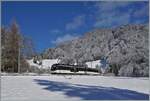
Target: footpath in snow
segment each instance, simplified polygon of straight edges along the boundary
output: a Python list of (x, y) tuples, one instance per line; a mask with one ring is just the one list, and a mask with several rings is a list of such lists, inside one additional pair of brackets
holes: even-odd
[(78, 76), (80, 75), (73, 76), (67, 75), (69, 76), (55, 75), (51, 75), (49, 76), (2, 76), (1, 79), (1, 101), (42, 101), (46, 100), (50, 101), (57, 100), (63, 101), (84, 100), (132, 100), (148, 100), (149, 96), (149, 79), (147, 78), (141, 78), (121, 77), (114, 77), (94, 76)]

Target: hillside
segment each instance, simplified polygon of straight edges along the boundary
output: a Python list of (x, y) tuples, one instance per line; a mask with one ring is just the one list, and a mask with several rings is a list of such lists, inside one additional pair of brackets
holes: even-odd
[(42, 57), (45, 59), (56, 59), (60, 58), (61, 59), (61, 63), (66, 63), (73, 64), (75, 63), (82, 64), (88, 61), (98, 60), (102, 58), (106, 58), (111, 68), (114, 68), (118, 70), (118, 74), (122, 76), (147, 76), (149, 75), (148, 70), (149, 72), (149, 63), (148, 65), (149, 60), (148, 56), (149, 52), (148, 47), (148, 25), (124, 25), (126, 26), (121, 26), (117, 28), (111, 29), (97, 29), (86, 34), (80, 38), (70, 41), (65, 42), (58, 45), (57, 47), (48, 49), (43, 52)]

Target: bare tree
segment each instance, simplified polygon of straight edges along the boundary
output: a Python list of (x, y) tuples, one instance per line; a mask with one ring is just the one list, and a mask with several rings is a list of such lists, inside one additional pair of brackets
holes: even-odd
[[(7, 29), (3, 27), (1, 28), (2, 36), (1, 35), (2, 43), (2, 69), (0, 70), (7, 72), (21, 72), (24, 66), (23, 65), (23, 64), (27, 64), (26, 60), (23, 54), (22, 55), (22, 50), (24, 47), (25, 46), (23, 42), (23, 37), (19, 30), (19, 28), (15, 20), (11, 25), (9, 29), (8, 27)], [(27, 66), (28, 65), (25, 65), (25, 69)]]

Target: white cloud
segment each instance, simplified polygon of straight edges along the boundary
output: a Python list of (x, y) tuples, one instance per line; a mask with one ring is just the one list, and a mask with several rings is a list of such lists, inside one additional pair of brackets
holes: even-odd
[(106, 15), (109, 16), (101, 19), (103, 20), (97, 20), (94, 25), (96, 27), (100, 26), (103, 27), (114, 27), (119, 25), (124, 24), (124, 25), (129, 23), (130, 21), (130, 14), (126, 13), (125, 13), (121, 15), (109, 14)]
[(123, 24), (128, 24), (130, 21), (130, 17), (132, 9), (132, 8), (127, 10), (124, 12), (120, 11), (122, 10), (119, 10), (125, 8), (131, 4), (130, 2), (125, 2), (111, 1), (107, 2), (109, 1), (105, 2), (100, 2), (95, 5), (95, 6), (97, 9), (96, 14), (95, 12), (96, 16), (96, 22), (94, 23), (94, 27), (113, 27)]
[(74, 18), (73, 19), (70, 23), (66, 24), (66, 30), (74, 30), (82, 26), (83, 24), (84, 26), (85, 20), (85, 16), (83, 15), (79, 15), (81, 16), (77, 16)]
[(99, 2), (95, 4), (97, 5), (94, 5), (99, 8), (99, 10), (104, 12), (108, 11), (112, 11), (119, 8), (125, 7), (130, 5), (130, 2), (126, 2), (125, 0), (125, 2), (113, 1), (107, 1), (103, 2)]
[(65, 35), (61, 37), (59, 37), (55, 40), (51, 42), (54, 44), (58, 44), (66, 41), (69, 41), (79, 38), (79, 36), (68, 34)]

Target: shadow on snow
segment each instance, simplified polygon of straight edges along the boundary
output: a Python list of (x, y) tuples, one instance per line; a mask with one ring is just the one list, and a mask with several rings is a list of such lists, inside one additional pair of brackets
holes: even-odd
[(120, 89), (112, 87), (108, 87), (94, 86), (83, 85), (75, 84), (66, 83), (62, 82), (50, 81), (46, 80), (34, 79), (34, 81), (38, 84), (42, 86), (44, 86), (44, 88), (43, 89), (54, 92), (60, 91), (58, 92), (63, 92), (66, 96), (71, 97), (79, 97), (84, 100), (147, 100), (149, 99), (149, 95), (148, 94), (138, 93), (138, 92), (125, 89)]

